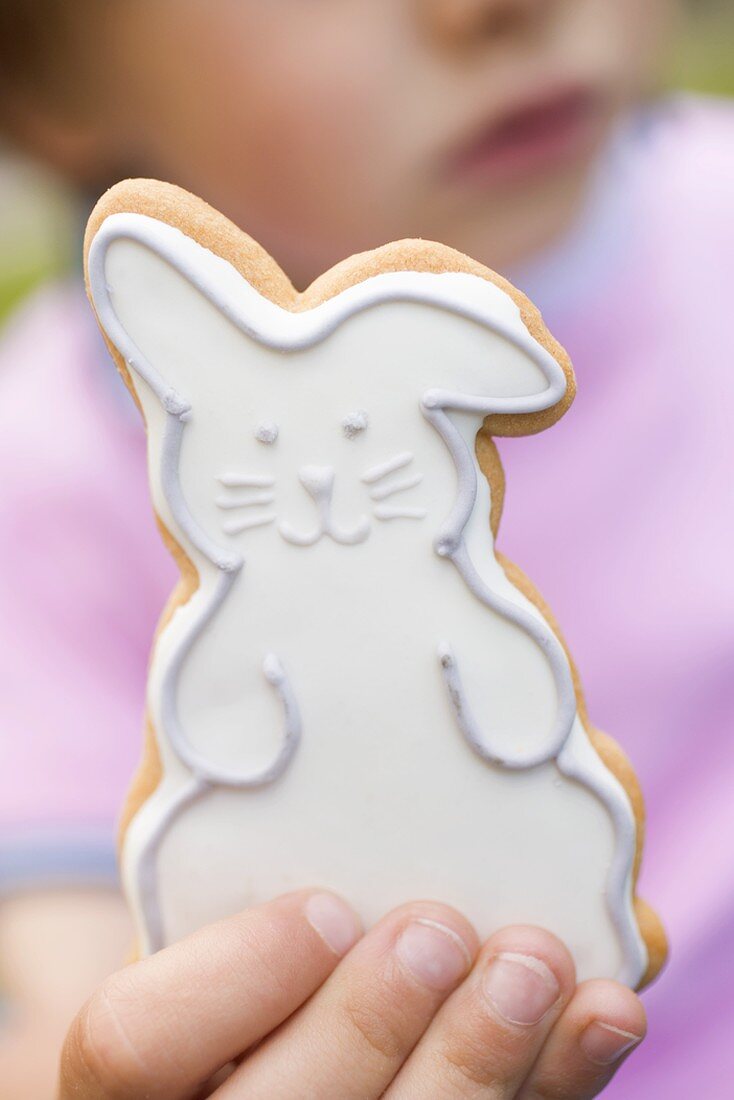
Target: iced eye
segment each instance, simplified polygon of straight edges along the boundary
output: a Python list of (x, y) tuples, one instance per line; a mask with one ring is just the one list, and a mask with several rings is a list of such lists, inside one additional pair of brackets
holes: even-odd
[(272, 445), (277, 441), (279, 434), (279, 428), (277, 424), (273, 422), (264, 422), (257, 426), (255, 433), (255, 438), (260, 442), (267, 445)]
[(368, 414), (363, 410), (358, 410), (349, 415), (342, 420), (342, 429), (344, 434), (347, 439), (353, 439), (357, 437), (367, 429), (369, 422)]

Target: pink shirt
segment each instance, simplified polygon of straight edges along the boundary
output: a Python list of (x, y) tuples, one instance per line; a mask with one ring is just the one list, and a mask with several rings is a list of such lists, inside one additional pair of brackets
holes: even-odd
[(147, 657), (155, 624), (176, 572), (159, 539), (147, 499), (144, 434), (139, 416), (106, 354), (81, 288), (76, 285), (41, 290), (8, 324), (0, 350), (0, 469), (4, 470), (0, 506), (0, 889), (53, 880), (114, 878), (114, 822), (139, 751)]
[[(542, 308), (549, 326), (572, 353), (580, 392), (566, 420), (538, 438), (500, 441), (509, 487), (499, 545), (530, 574), (554, 608), (580, 668), (593, 721), (616, 737), (632, 758), (646, 792), (649, 823), (641, 891), (664, 915), (674, 951), (668, 970), (647, 996), (651, 1036), (605, 1095), (627, 1100), (726, 1096), (734, 1069), (731, 1035), (734, 1031), (734, 880), (730, 847), (734, 824), (734, 582), (731, 565), (734, 524), (730, 440), (734, 401), (731, 332), (734, 261), (734, 111), (730, 105), (691, 101), (662, 104), (629, 123), (602, 164), (587, 209), (563, 246), (513, 277)], [(7, 472), (0, 498), (0, 722), (0, 884), (112, 875), (112, 824), (139, 752), (146, 661), (154, 626), (176, 573), (156, 534), (147, 494), (143, 431), (135, 410), (106, 360), (78, 287), (42, 291), (7, 327), (0, 353), (0, 467)]]

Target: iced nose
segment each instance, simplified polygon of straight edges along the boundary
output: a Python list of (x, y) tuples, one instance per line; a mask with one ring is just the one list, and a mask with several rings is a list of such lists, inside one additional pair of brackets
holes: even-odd
[(298, 475), (302, 485), (315, 500), (323, 499), (330, 496), (334, 480), (334, 471), (332, 467), (324, 466), (304, 466), (299, 471)]

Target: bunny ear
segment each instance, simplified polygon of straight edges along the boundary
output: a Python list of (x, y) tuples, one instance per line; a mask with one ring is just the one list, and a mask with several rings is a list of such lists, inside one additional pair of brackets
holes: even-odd
[[(141, 379), (166, 410), (179, 416), (189, 408), (194, 385), (201, 385), (201, 373), (211, 369), (216, 357), (216, 345), (232, 343), (238, 336), (227, 318), (227, 302), (233, 295), (246, 307), (248, 294), (260, 297), (230, 265), (195, 243), (174, 227), (138, 213), (118, 213), (106, 218), (90, 242), (87, 258), (89, 292), (101, 327), (117, 353), (118, 361), (126, 374), (132, 375), (136, 392)], [(192, 248), (201, 254), (201, 258), (191, 254)]]
[[(413, 375), (414, 382), (421, 385), (425, 406), (474, 413), (484, 419), (492, 435), (528, 435), (550, 426), (566, 412), (575, 397), (575, 379), (568, 355), (548, 331), (537, 308), (509, 282), (486, 267), (450, 247), (424, 240), (405, 240), (392, 243), (342, 262), (319, 278), (303, 295), (303, 305), (320, 308), (336, 297), (345, 305), (352, 295), (360, 295), (364, 306), (390, 300), (440, 308), (416, 309), (414, 318), (404, 317), (407, 336), (401, 376)], [(444, 314), (443, 324), (434, 315)]]
[[(91, 221), (87, 258), (90, 293), (101, 324), (124, 370), (143, 380), (167, 410), (180, 415), (222, 360), (239, 362), (253, 391), (270, 384), (263, 350), (297, 352), (318, 345), (343, 326), (359, 329), (352, 316), (380, 313), (365, 336), (383, 370), (390, 368), (390, 385), (423, 404), (424, 410), (461, 412), (489, 420), (495, 434), (525, 434), (545, 427), (563, 413), (573, 398), (573, 376), (565, 353), (554, 343), (533, 307), (499, 277), (450, 249), (427, 242), (399, 242), (340, 264), (300, 297), (274, 262), (257, 244), (200, 201), (164, 184), (140, 182), (114, 188)], [(349, 371), (351, 356), (339, 368)]]
[(426, 391), (422, 400), (424, 409), (450, 411), (496, 417), (531, 416), (560, 410), (568, 394), (569, 380), (563, 365), (528, 331), (516, 301), (503, 289), (491, 282), (473, 275), (456, 273), (443, 276), (441, 305), (445, 309), (484, 329), (485, 339), (467, 340), (461, 362), (450, 356), (450, 348), (445, 349), (448, 369), (444, 368), (444, 381)]
[(191, 377), (211, 369), (215, 360), (212, 337), (231, 345), (236, 334), (226, 316), (234, 299), (237, 313), (247, 312), (248, 300), (277, 313), (290, 308), (297, 296), (287, 277), (261, 246), (201, 200), (174, 185), (152, 180), (130, 180), (117, 184), (101, 198), (90, 217), (85, 242), (85, 262), (89, 297), (118, 365), (136, 397), (140, 401), (140, 379), (170, 412), (189, 403)]

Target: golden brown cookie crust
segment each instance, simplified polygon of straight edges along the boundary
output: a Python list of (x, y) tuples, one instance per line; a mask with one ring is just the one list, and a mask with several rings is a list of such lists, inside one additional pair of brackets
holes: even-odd
[[(491, 489), (491, 528), (496, 539), (500, 523), (504, 496), (504, 475), (493, 436), (518, 436), (532, 434), (550, 426), (565, 413), (575, 397), (575, 380), (568, 354), (546, 329), (539, 311), (517, 288), (483, 265), (447, 246), (423, 240), (403, 240), (348, 258), (317, 278), (304, 292), (298, 292), (272, 257), (254, 240), (202, 200), (173, 185), (153, 180), (127, 180), (116, 185), (99, 200), (90, 218), (85, 238), (85, 273), (89, 293), (88, 256), (90, 245), (105, 219), (116, 213), (140, 213), (179, 229), (196, 242), (229, 262), (260, 294), (293, 313), (308, 310), (371, 277), (388, 272), (407, 271), (436, 273), (461, 272), (476, 275), (498, 286), (513, 299), (531, 336), (554, 358), (565, 374), (567, 385), (563, 399), (550, 409), (530, 414), (487, 416), (476, 440), (477, 459)], [(644, 837), (644, 807), (639, 784), (630, 762), (618, 744), (590, 724), (576, 667), (547, 604), (520, 568), (498, 552), (497, 557), (510, 581), (539, 609), (563, 645), (571, 666), (580, 718), (599, 757), (624, 788), (630, 800), (638, 827), (634, 880), (638, 879)], [(162, 768), (152, 723), (147, 717), (143, 756), (123, 808), (119, 837), (120, 846), (130, 821), (160, 783)], [(640, 931), (648, 952), (648, 968), (640, 984), (640, 989), (656, 977), (667, 957), (667, 940), (659, 917), (643, 900), (635, 896), (635, 909)], [(193, 564), (158, 518), (161, 533), (181, 572), (180, 581), (170, 598), (158, 628), (159, 633), (176, 608), (186, 603), (198, 586), (199, 577)], [(139, 404), (126, 364), (114, 346), (107, 340), (108, 348), (135, 401)]]

